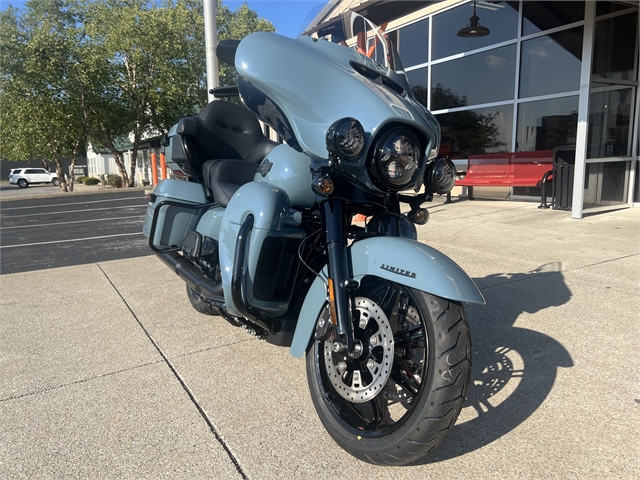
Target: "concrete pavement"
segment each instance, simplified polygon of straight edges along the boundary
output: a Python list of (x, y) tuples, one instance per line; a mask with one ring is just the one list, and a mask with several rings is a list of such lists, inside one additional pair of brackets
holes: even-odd
[(306, 382), (304, 361), (290, 357), (287, 350), (257, 340), (219, 318), (197, 314), (190, 306), (182, 282), (153, 256), (0, 276), (0, 478), (471, 478), (640, 478), (640, 350), (639, 346), (640, 210), (630, 209), (573, 220), (567, 212), (540, 211), (531, 203), (463, 201), (444, 206), (439, 199), (431, 208), (431, 221), (419, 231), (420, 239), (449, 255), (473, 277), (487, 299), (487, 306), (467, 306), (474, 345), (473, 382), (466, 405), (453, 432), (437, 450), (413, 466), (386, 469), (359, 462), (339, 448), (324, 431), (313, 409)]
[(39, 184), (31, 185), (26, 188), (21, 188), (16, 185), (9, 184), (9, 182), (4, 180), (0, 182), (0, 201), (17, 200), (21, 200), (67, 196), (107, 193), (111, 193), (120, 191), (124, 192), (139, 191), (141, 192), (154, 187), (137, 187), (122, 189), (106, 188), (96, 185), (85, 185), (74, 181), (74, 192), (61, 192), (59, 187), (54, 186), (50, 184)]

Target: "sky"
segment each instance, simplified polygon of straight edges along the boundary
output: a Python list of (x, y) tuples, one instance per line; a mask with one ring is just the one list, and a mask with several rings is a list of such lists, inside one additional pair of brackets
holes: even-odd
[[(276, 28), (279, 34), (291, 37), (296, 37), (302, 29), (305, 20), (307, 16), (312, 10), (317, 13), (323, 5), (327, 3), (327, 0), (247, 0), (243, 1), (231, 0), (223, 0), (223, 3), (233, 10), (244, 3), (247, 3), (251, 9), (255, 10), (259, 16), (269, 20)], [(3, 10), (10, 4), (20, 9), (26, 2), (26, 0), (0, 0), (0, 10)]]

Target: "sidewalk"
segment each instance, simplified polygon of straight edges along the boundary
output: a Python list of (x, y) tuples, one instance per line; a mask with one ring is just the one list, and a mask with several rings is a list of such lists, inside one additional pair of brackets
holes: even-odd
[[(467, 306), (474, 345), (474, 368), (468, 401), (451, 435), (431, 454), (413, 466), (387, 468), (361, 463), (337, 447), (318, 421), (308, 392), (304, 360), (290, 357), (288, 350), (261, 342), (218, 318), (198, 314), (190, 307), (182, 281), (153, 256), (119, 261), (0, 276), (0, 478), (28, 478), (354, 478), (459, 479), (640, 478), (640, 347), (639, 343), (640, 209), (628, 209), (572, 221), (568, 212), (538, 210), (533, 203), (462, 201), (448, 205), (432, 204), (430, 222), (419, 230), (420, 239), (449, 255), (474, 279), (487, 299), (487, 306)], [(24, 303), (25, 292), (40, 301)]]
[(59, 188), (49, 184), (33, 185), (23, 189), (15, 185), (8, 184), (8, 181), (0, 181), (0, 201), (19, 200), (25, 200), (43, 198), (50, 198), (54, 197), (92, 194), (109, 193), (120, 191), (143, 191), (154, 187), (139, 187), (116, 189), (109, 187), (104, 188), (97, 185), (85, 185), (74, 181), (74, 192), (61, 192)]

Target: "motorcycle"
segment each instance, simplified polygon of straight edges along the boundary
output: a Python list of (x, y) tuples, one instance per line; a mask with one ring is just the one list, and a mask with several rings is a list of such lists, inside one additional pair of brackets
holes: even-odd
[[(208, 104), (198, 115), (182, 117), (171, 129), (165, 141), (167, 162), (175, 178), (160, 181), (150, 194), (144, 228), (151, 250), (185, 282), (188, 298), (198, 313), (219, 316), (272, 344), (288, 347), (294, 357), (306, 356), (307, 379), (316, 412), (333, 440), (354, 456), (370, 463), (401, 465), (417, 460), (441, 443), (454, 425), (465, 400), (471, 373), (471, 341), (463, 303), (484, 304), (482, 294), (462, 269), (447, 256), (417, 240), (416, 225), (426, 224), (429, 211), (421, 206), (436, 194), (448, 194), (456, 180), (453, 162), (437, 156), (441, 133), (437, 121), (414, 97), (394, 46), (382, 28), (349, 10), (330, 25), (294, 39), (271, 33), (253, 33), (239, 41), (221, 42), (217, 48), (218, 59), (237, 67), (238, 86), (213, 89), (217, 98), (239, 96), (243, 105), (218, 99)], [(265, 137), (258, 119), (277, 132), (283, 144)]]

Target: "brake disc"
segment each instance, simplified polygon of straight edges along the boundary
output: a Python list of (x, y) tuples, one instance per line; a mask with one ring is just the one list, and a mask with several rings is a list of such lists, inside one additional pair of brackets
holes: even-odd
[(333, 351), (333, 339), (329, 339), (324, 342), (324, 357), (328, 378), (337, 393), (342, 397), (352, 403), (366, 403), (381, 393), (390, 376), (394, 358), (393, 332), (389, 321), (382, 309), (373, 301), (364, 297), (356, 297), (355, 305), (360, 314), (358, 323), (354, 327), (354, 333), (358, 356), (350, 361), (344, 353), (337, 353)]

